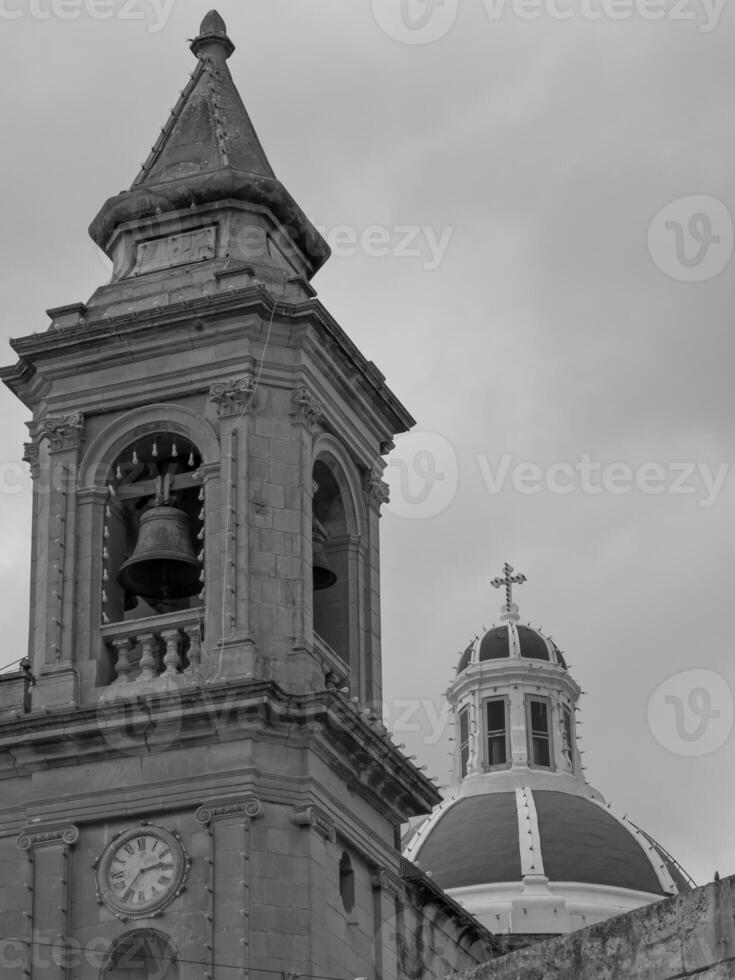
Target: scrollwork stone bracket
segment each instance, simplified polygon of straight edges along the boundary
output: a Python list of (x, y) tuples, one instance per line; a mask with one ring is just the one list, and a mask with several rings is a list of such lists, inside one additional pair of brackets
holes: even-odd
[(40, 469), (40, 450), (37, 442), (26, 442), (24, 445), (23, 461), (29, 464), (31, 474), (34, 479), (38, 477)]
[(298, 827), (309, 827), (314, 829), (327, 840), (333, 843), (336, 841), (336, 830), (334, 822), (319, 808), (313, 805), (298, 808), (291, 814), (290, 819), (291, 823)]
[(313, 395), (305, 385), (299, 385), (293, 392), (292, 399), (293, 409), (291, 414), (294, 424), (304, 424), (311, 432), (321, 422), (324, 416), (324, 407)]
[(77, 411), (63, 416), (49, 416), (41, 421), (39, 439), (48, 438), (50, 445), (51, 451), (55, 452), (80, 448), (84, 433), (84, 416), (82, 412)]
[(389, 503), (390, 499), (390, 494), (388, 485), (382, 479), (382, 472), (376, 468), (372, 468), (365, 477), (363, 485), (371, 505), (375, 509), (379, 511), (382, 505)]
[(36, 847), (48, 845), (56, 845), (71, 846), (79, 840), (79, 830), (74, 824), (65, 826), (44, 828), (40, 826), (36, 828), (24, 830), (16, 840), (17, 847), (22, 851), (29, 851)]
[(405, 900), (405, 885), (399, 876), (384, 868), (376, 868), (371, 875), (371, 884), (374, 890), (381, 890), (395, 899), (401, 900)]
[(256, 377), (253, 370), (249, 370), (246, 374), (238, 378), (226, 381), (212, 383), (210, 389), (209, 400), (216, 405), (218, 417), (225, 418), (252, 413), (257, 385)]
[(196, 810), (195, 817), (200, 824), (207, 825), (216, 820), (225, 818), (244, 817), (252, 820), (260, 816), (263, 811), (262, 801), (257, 797), (253, 795), (245, 798), (220, 800), (212, 801), (202, 805)]

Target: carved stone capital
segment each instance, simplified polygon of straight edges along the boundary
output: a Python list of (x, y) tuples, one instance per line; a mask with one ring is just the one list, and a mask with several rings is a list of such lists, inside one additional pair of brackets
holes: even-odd
[(48, 845), (61, 845), (70, 846), (76, 843), (79, 837), (79, 830), (74, 824), (54, 827), (27, 829), (20, 834), (16, 842), (18, 848), (23, 851), (28, 851), (36, 847)]
[(377, 468), (373, 468), (366, 476), (364, 482), (364, 488), (367, 494), (371, 506), (377, 510), (380, 510), (381, 506), (388, 503), (390, 499), (389, 487), (382, 479), (382, 474)]
[(303, 424), (311, 431), (321, 421), (324, 415), (324, 409), (321, 403), (316, 399), (305, 385), (300, 385), (293, 391), (292, 400), (293, 406), (292, 417), (295, 424)]
[(82, 444), (84, 429), (84, 416), (82, 412), (74, 412), (64, 416), (48, 416), (41, 422), (40, 431), (40, 438), (49, 438), (51, 451), (58, 451), (70, 449), (78, 449)]
[(40, 452), (38, 442), (25, 442), (24, 449), (23, 461), (29, 463), (31, 475), (34, 479), (38, 477), (40, 469)]
[(238, 799), (226, 799), (211, 801), (199, 807), (194, 815), (198, 822), (205, 825), (219, 819), (241, 817), (249, 819), (254, 819), (261, 815), (263, 808), (261, 800), (254, 795)]
[(295, 810), (290, 817), (290, 821), (296, 826), (301, 827), (309, 827), (314, 829), (326, 839), (332, 842), (336, 841), (336, 832), (334, 823), (318, 806), (310, 805)]
[(256, 378), (253, 371), (249, 371), (239, 378), (211, 384), (209, 398), (216, 406), (219, 419), (253, 413), (254, 405), (254, 399), (256, 388)]
[(384, 868), (378, 868), (371, 875), (371, 884), (374, 890), (381, 890), (391, 897), (402, 900), (405, 895), (405, 887), (404, 883), (399, 876)]

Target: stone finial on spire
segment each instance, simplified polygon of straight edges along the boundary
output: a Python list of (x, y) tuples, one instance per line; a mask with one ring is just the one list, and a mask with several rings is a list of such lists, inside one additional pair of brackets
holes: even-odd
[(193, 40), (190, 47), (197, 58), (201, 59), (203, 55), (216, 53), (220, 55), (224, 48), (224, 60), (228, 59), (235, 50), (235, 45), (228, 36), (226, 23), (217, 10), (210, 10), (205, 16), (201, 24), (199, 35)]
[(514, 568), (506, 562), (503, 568), (503, 576), (494, 579), (491, 583), (492, 587), (497, 588), (505, 588), (506, 600), (505, 604), (502, 610), (505, 618), (512, 618), (517, 619), (518, 607), (512, 600), (512, 587), (514, 584), (521, 585), (527, 581), (527, 577), (523, 574), (513, 575)]

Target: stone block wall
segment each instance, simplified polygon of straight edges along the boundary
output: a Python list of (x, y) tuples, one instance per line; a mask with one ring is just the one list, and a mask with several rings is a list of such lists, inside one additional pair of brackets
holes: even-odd
[(571, 934), (532, 946), (492, 961), (461, 975), (462, 980), (728, 980), (735, 977), (735, 876), (697, 889), (693, 892), (644, 907)]

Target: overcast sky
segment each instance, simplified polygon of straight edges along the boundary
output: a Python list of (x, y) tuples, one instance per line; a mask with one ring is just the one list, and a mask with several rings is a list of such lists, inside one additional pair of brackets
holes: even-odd
[[(419, 422), (388, 471), (394, 498), (382, 521), (385, 685), (389, 724), (445, 783), (449, 744), (435, 737), (436, 719), (458, 652), (498, 611), (502, 598), (488, 584), (508, 559), (530, 579), (518, 593), (522, 617), (554, 634), (584, 691), (582, 733), (590, 779), (616, 807), (659, 839), (701, 883), (735, 871), (732, 701), (735, 682), (732, 617), (733, 550), (733, 297), (732, 222), (735, 205), (735, 14), (718, 4), (661, 0), (515, 1), (445, 0), (441, 7), (400, 0), (220, 0), (237, 52), (229, 63), (276, 173), (335, 246), (335, 255), (314, 280), (321, 298)], [(130, 0), (0, 0), (2, 340), (47, 329), (46, 308), (87, 299), (107, 271), (85, 230), (105, 198), (130, 185), (195, 62), (185, 40), (195, 35), (206, 5)], [(2, 664), (22, 657), (26, 645), (30, 506), (29, 480), (14, 487), (28, 412), (0, 391), (4, 424), (0, 427)]]

